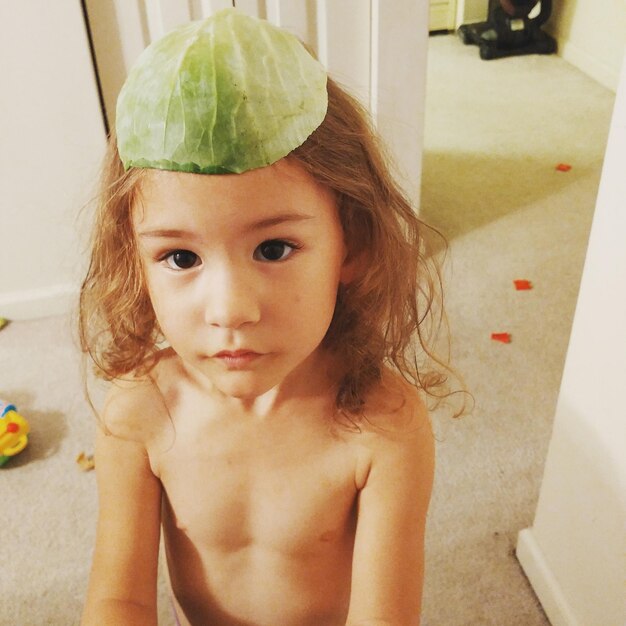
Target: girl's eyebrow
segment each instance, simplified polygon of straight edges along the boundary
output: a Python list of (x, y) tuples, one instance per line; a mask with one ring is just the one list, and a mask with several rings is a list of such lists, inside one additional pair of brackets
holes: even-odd
[(284, 223), (284, 222), (299, 221), (312, 219), (316, 216), (300, 213), (287, 213), (249, 223), (245, 228), (245, 230), (250, 231), (257, 230)]
[(147, 238), (170, 238), (193, 239), (197, 239), (198, 235), (194, 232), (176, 229), (155, 229), (153, 230), (136, 232), (138, 237)]
[[(253, 222), (244, 227), (244, 231), (252, 231), (270, 227), (287, 222), (300, 221), (314, 219), (315, 216), (299, 213), (288, 213), (278, 215)], [(198, 239), (198, 234), (191, 231), (176, 229), (155, 229), (146, 231), (138, 231), (137, 236), (143, 238), (167, 238)]]

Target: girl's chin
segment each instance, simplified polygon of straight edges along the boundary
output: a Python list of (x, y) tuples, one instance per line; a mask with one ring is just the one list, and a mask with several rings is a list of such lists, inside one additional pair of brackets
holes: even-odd
[(261, 378), (258, 373), (242, 372), (228, 372), (226, 375), (211, 376), (211, 382), (213, 386), (218, 392), (224, 396), (240, 400), (253, 400), (261, 396), (269, 391), (279, 384), (281, 380), (276, 380), (270, 379), (266, 376)]

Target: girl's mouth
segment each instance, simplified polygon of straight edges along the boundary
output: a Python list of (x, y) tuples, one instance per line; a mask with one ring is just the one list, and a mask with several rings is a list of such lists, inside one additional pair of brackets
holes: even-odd
[(261, 356), (259, 353), (247, 350), (239, 350), (235, 351), (221, 351), (213, 356), (230, 369), (238, 369), (246, 366)]

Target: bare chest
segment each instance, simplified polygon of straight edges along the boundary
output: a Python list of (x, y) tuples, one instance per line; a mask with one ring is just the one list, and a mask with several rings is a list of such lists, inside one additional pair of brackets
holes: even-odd
[(210, 428), (178, 432), (173, 446), (159, 459), (159, 469), (166, 496), (165, 521), (201, 549), (232, 553), (246, 548), (253, 547), (283, 555), (288, 558), (313, 556), (333, 544), (344, 543), (354, 531), (354, 509), (357, 493), (355, 482), (356, 457), (353, 449), (324, 429), (301, 428), (283, 429), (242, 426), (220, 428)]

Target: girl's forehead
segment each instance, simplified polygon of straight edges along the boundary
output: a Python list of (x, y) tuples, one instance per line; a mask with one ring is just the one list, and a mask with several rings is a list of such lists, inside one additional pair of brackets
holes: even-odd
[(266, 217), (270, 214), (294, 210), (318, 214), (335, 208), (335, 197), (332, 191), (315, 180), (299, 163), (292, 159), (283, 159), (271, 165), (237, 174), (197, 174), (160, 170), (146, 170), (140, 186), (137, 201), (133, 209), (133, 220), (137, 222), (175, 216), (177, 211), (182, 214), (189, 210), (202, 211), (208, 214), (225, 213), (248, 220)]

